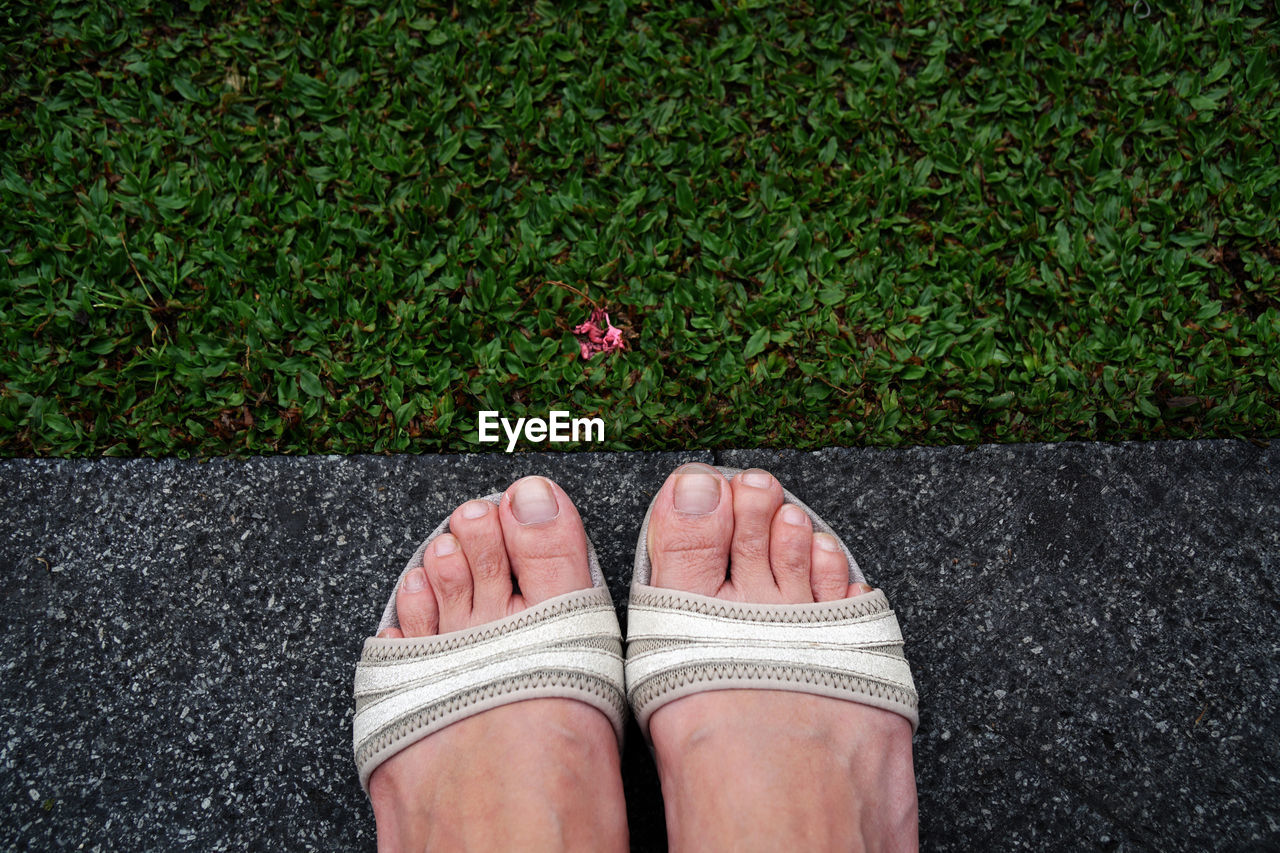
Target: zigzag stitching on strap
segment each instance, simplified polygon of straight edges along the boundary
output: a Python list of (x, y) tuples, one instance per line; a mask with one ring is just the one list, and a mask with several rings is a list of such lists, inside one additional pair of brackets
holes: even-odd
[(679, 611), (669, 608), (659, 610), (644, 604), (637, 604), (632, 607), (637, 612), (665, 617), (671, 614), (689, 617), (720, 624), (746, 625), (770, 632), (793, 625), (818, 628), (824, 630), (855, 625), (872, 625), (880, 622), (891, 621), (896, 625), (896, 613), (888, 608), (870, 613), (851, 616), (835, 615), (825, 615), (820, 618), (793, 618), (766, 620), (704, 612)]
[(731, 653), (745, 649), (779, 652), (783, 653), (795, 648), (849, 653), (854, 652), (905, 661), (905, 654), (886, 653), (886, 650), (902, 650), (904, 645), (902, 641), (850, 644), (841, 644), (774, 642), (754, 640), (730, 640), (672, 639), (662, 641), (642, 640), (629, 647), (630, 657), (635, 660), (645, 655), (668, 651), (690, 650), (700, 654), (718, 654), (727, 650)]
[(668, 610), (678, 610), (723, 618), (763, 622), (804, 623), (837, 621), (843, 619), (858, 618), (891, 611), (884, 599), (867, 602), (850, 602), (826, 611), (780, 612), (760, 609), (747, 605), (732, 603), (716, 603), (692, 601), (676, 595), (651, 593), (645, 589), (632, 593), (631, 604)]
[(607, 605), (597, 604), (584, 605), (579, 598), (558, 603), (539, 612), (518, 617), (515, 622), (504, 626), (470, 631), (464, 636), (441, 640), (437, 638), (421, 638), (419, 642), (393, 646), (373, 647), (365, 650), (362, 660), (369, 663), (394, 660), (449, 651), (512, 633), (570, 612), (589, 612), (593, 610), (603, 611)]
[(762, 664), (704, 663), (684, 666), (658, 673), (628, 692), (632, 705), (638, 710), (670, 691), (690, 683), (737, 679), (801, 682), (836, 688), (898, 702), (914, 710), (918, 709), (918, 693), (863, 677), (804, 667)]
[(596, 676), (574, 671), (547, 670), (534, 673), (507, 677), (469, 690), (449, 699), (430, 704), (388, 724), (380, 730), (369, 735), (361, 744), (356, 753), (356, 764), (361, 767), (376, 752), (421, 728), (428, 727), (437, 720), (485, 699), (531, 688), (562, 687), (580, 690), (606, 700), (620, 716), (625, 712), (626, 702), (621, 692), (607, 680)]
[(569, 650), (574, 650), (582, 648), (589, 648), (607, 651), (619, 657), (623, 657), (623, 641), (616, 636), (595, 635), (583, 637), (548, 644), (543, 648), (551, 648)]

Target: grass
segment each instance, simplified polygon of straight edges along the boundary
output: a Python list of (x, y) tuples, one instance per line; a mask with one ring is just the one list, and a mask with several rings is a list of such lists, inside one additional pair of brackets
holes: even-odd
[[(553, 408), (606, 419), (611, 449), (1140, 439), (1280, 435), (1280, 26), (1269, 2), (1186, 3), (872, 3), (845, 14), (802, 3), (665, 4), (377, 4), (129, 3), (0, 10), (5, 61), (0, 104), (0, 453), (7, 455), (176, 455), (494, 449), (475, 442), (479, 410), (540, 417)], [(582, 362), (573, 333), (595, 300), (625, 332), (629, 350)]]

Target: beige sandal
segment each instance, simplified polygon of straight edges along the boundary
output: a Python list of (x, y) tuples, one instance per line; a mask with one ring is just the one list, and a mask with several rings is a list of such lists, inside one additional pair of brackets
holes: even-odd
[[(610, 719), (621, 749), (625, 709), (621, 631), (593, 545), (588, 538), (587, 549), (593, 587), (557, 596), (507, 618), (468, 629), (429, 637), (391, 639), (367, 638), (355, 675), (355, 708), (353, 746), (361, 784), (367, 794), (369, 777), (381, 763), (412, 744), (450, 724), (495, 707), (532, 698), (555, 697), (578, 699), (598, 709)], [(376, 633), (398, 625), (395, 591), (409, 571), (420, 566), (428, 544), (449, 529), (447, 519), (415, 550), (396, 583)], [(501, 492), (482, 498), (498, 505)]]
[[(652, 503), (643, 522), (637, 546), (629, 602), (625, 674), (629, 703), (647, 739), (649, 718), (657, 708), (685, 696), (705, 691), (740, 688), (788, 690), (845, 699), (892, 711), (909, 719), (914, 733), (918, 725), (918, 697), (903, 649), (903, 638), (895, 615), (881, 590), (833, 602), (783, 605), (744, 604), (648, 585), (652, 570), (647, 543)], [(836, 534), (823, 520), (785, 489), (784, 500), (806, 511), (816, 531)], [(836, 537), (849, 562), (849, 583), (865, 583), (862, 573), (846, 545)], [(740, 469), (717, 468), (730, 480)]]

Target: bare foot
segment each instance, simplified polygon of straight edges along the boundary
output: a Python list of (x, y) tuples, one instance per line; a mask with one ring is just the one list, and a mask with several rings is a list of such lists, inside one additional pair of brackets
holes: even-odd
[[(849, 701), (785, 691), (734, 689), (707, 692), (678, 699), (655, 711), (649, 723), (663, 791), (670, 844), (672, 850), (917, 850), (917, 804), (912, 758), (911, 723), (897, 714)], [(653, 567), (652, 584), (738, 602), (797, 603), (832, 601), (872, 591), (869, 586), (848, 584), (848, 562), (832, 536), (814, 533), (808, 516), (797, 507), (783, 504), (782, 487), (770, 473), (753, 468), (728, 481), (709, 465), (689, 464), (676, 471), (662, 487), (651, 516), (648, 546)]]
[[(379, 850), (626, 850), (628, 837), (617, 744), (611, 722), (596, 709), (571, 699), (538, 698), (495, 708), (447, 726), (390, 758), (371, 774), (369, 788), (377, 825)], [(425, 555), (423, 569), (410, 571), (396, 596), (401, 629), (386, 629), (380, 637), (426, 636), (460, 630), (497, 620), (559, 595), (591, 586), (584, 531), (578, 512), (562, 489), (543, 477), (528, 477), (512, 485), (498, 506), (479, 499), (459, 506), (450, 517), (450, 532), (435, 539)]]

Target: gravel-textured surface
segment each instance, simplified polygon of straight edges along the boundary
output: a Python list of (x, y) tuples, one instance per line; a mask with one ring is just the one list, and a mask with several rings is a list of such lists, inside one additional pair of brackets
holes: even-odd
[[(843, 533), (871, 582), (886, 588), (900, 615), (922, 700), (922, 724), (915, 743), (925, 849), (1252, 849), (1280, 845), (1280, 576), (1280, 452), (1237, 441), (793, 452), (264, 458), (245, 461), (0, 461), (3, 689), (0, 849), (373, 849), (373, 821), (350, 757), (350, 680), (360, 643), (374, 624), (405, 555), (454, 505), (533, 472), (555, 477), (577, 502), (621, 604), (643, 509), (670, 469), (688, 459), (767, 468)], [(633, 729), (625, 759), (632, 836), (638, 849), (662, 849), (663, 813), (647, 751)]]

